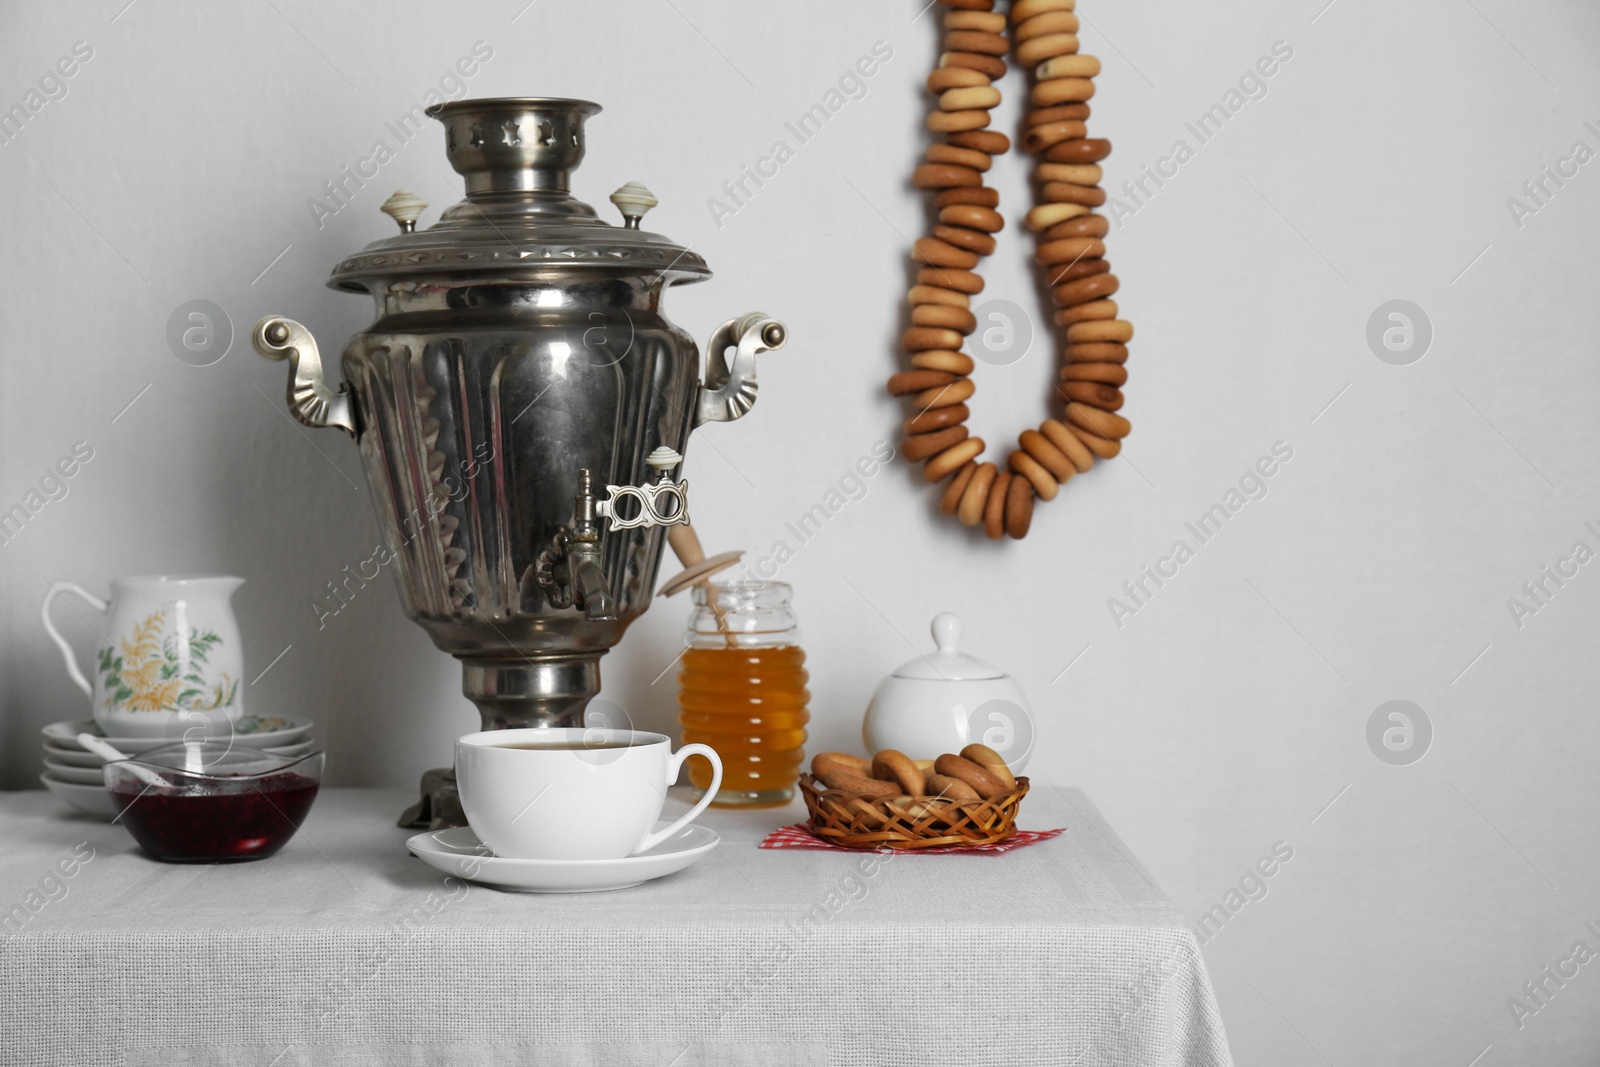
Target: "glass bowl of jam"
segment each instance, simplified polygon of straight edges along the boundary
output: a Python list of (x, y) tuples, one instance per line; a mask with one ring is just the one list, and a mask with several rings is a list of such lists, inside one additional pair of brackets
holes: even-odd
[(144, 850), (156, 860), (177, 863), (224, 863), (263, 859), (278, 852), (297, 832), (317, 794), (326, 756), (321, 751), (293, 758), (276, 755), (235, 742), (178, 742), (104, 765), (104, 780), (121, 821)]

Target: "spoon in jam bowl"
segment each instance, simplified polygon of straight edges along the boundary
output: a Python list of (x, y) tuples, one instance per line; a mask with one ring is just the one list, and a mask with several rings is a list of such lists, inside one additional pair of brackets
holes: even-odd
[[(107, 763), (130, 760), (128, 756), (106, 741), (86, 732), (80, 732), (76, 738), (80, 745), (92, 753), (99, 756)], [(171, 784), (155, 772), (140, 764), (134, 763), (129, 765), (134, 774), (149, 785), (158, 788), (171, 788)]]

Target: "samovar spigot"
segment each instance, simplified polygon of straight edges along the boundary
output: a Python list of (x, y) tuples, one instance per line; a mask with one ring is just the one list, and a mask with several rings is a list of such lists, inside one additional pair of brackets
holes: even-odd
[[(635, 485), (607, 485), (604, 499), (595, 496), (592, 471), (581, 468), (572, 524), (559, 526), (536, 575), (549, 603), (556, 608), (579, 607), (590, 620), (615, 619), (615, 599), (606, 581), (600, 558), (601, 519), (605, 519), (613, 530), (688, 524), (687, 481), (672, 481), (671, 472), (683, 461), (680, 453), (662, 445), (651, 452), (645, 462), (658, 473), (656, 481)], [(624, 500), (631, 501), (633, 514), (623, 517), (620, 506)]]
[(586, 618), (595, 621), (616, 619), (615, 599), (605, 579), (600, 560), (600, 528), (591, 470), (580, 469), (573, 525), (560, 527), (556, 533), (552, 556), (556, 571), (547, 581), (541, 575), (541, 582), (552, 605), (565, 608), (576, 605), (584, 611)]
[(581, 469), (574, 528), (568, 547), (569, 582), (588, 619), (595, 620), (616, 619), (615, 601), (601, 568), (599, 554), (600, 527), (596, 519), (596, 503), (593, 492), (591, 471)]

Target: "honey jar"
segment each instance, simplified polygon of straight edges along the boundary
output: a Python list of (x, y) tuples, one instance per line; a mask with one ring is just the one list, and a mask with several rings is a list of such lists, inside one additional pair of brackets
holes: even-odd
[[(725, 774), (713, 805), (721, 807), (763, 807), (784, 805), (791, 800), (804, 756), (809, 694), (800, 633), (791, 603), (792, 589), (787, 583), (743, 578), (734, 581), (701, 583), (693, 588), (694, 604), (681, 663), (679, 705), (683, 744), (700, 743), (713, 747), (722, 759)], [(709, 761), (692, 756), (688, 763), (691, 782), (702, 796), (712, 777)]]

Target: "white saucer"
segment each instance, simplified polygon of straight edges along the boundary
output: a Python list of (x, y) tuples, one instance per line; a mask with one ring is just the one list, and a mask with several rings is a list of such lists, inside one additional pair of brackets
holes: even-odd
[(52, 762), (80, 768), (99, 769), (105, 762), (103, 758), (80, 748), (68, 748), (53, 741), (43, 744), (43, 753), (47, 764)]
[[(431, 867), (470, 881), (504, 891), (538, 893), (573, 893), (606, 891), (632, 887), (676, 872), (693, 864), (718, 844), (720, 835), (708, 828), (692, 824), (651, 850), (637, 856), (604, 860), (520, 860), (495, 857), (469, 827), (421, 833), (408, 839), (407, 848)], [(671, 824), (663, 821), (657, 829)]]
[(45, 772), (58, 781), (73, 784), (92, 785), (104, 788), (103, 769), (72, 766), (59, 763), (47, 757), (44, 761)]
[(117, 813), (114, 800), (103, 784), (94, 786), (70, 783), (59, 780), (48, 772), (39, 777), (50, 792), (80, 812), (107, 820), (113, 819)]
[[(294, 745), (306, 740), (314, 724), (306, 718), (244, 715), (234, 725), (233, 735), (258, 747)], [(52, 723), (42, 728), (42, 733), (47, 740), (61, 747), (83, 751), (76, 739), (77, 733), (86, 732), (104, 738), (114, 746), (130, 754), (169, 743), (164, 738), (137, 738), (107, 737), (93, 719)]]

